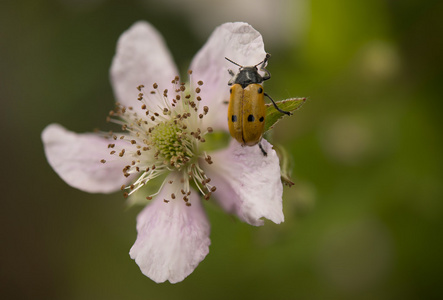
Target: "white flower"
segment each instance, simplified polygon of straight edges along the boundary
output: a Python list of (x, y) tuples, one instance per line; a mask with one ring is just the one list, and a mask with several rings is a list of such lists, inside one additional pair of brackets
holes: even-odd
[[(264, 45), (260, 34), (246, 23), (227, 23), (218, 27), (191, 63), (188, 85), (181, 82), (171, 57), (159, 33), (148, 23), (139, 21), (120, 37), (111, 69), (111, 79), (118, 103), (115, 110), (110, 113), (110, 121), (121, 125), (123, 133), (97, 133), (78, 134), (71, 132), (56, 124), (49, 125), (42, 133), (46, 156), (50, 164), (65, 182), (78, 189), (93, 193), (109, 193), (122, 189), (129, 198), (136, 194), (141, 194), (152, 202), (142, 210), (137, 219), (137, 240), (129, 252), (144, 274), (157, 282), (169, 281), (173, 283), (181, 281), (190, 274), (209, 252), (209, 238), (210, 226), (200, 200), (201, 195), (208, 200), (212, 194), (217, 201), (227, 212), (236, 214), (240, 219), (255, 226), (263, 225), (263, 217), (278, 223), (283, 222), (282, 203), (282, 188), (279, 163), (276, 153), (268, 142), (263, 140), (262, 145), (268, 156), (264, 157), (258, 146), (243, 147), (233, 139), (227, 148), (209, 154), (204, 151), (205, 137), (208, 132), (227, 129), (227, 109), (226, 102), (229, 98), (228, 75), (229, 62), (224, 61), (225, 56), (246, 65), (256, 64), (265, 57)], [(151, 194), (145, 194), (144, 188), (154, 177), (165, 176), (161, 189)]]

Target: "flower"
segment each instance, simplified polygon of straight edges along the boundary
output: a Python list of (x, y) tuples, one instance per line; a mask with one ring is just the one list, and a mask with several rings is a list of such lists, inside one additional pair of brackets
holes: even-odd
[[(208, 154), (205, 147), (207, 135), (213, 131), (227, 131), (226, 113), (229, 96), (228, 75), (229, 62), (225, 61), (225, 56), (246, 65), (253, 65), (266, 57), (261, 35), (247, 23), (227, 23), (217, 27), (205, 45), (197, 54), (191, 64), (188, 84), (181, 82), (171, 57), (159, 33), (147, 22), (137, 22), (120, 37), (111, 69), (111, 78), (117, 101), (116, 109), (109, 113), (109, 121), (121, 125), (122, 133), (93, 133), (77, 134), (69, 131), (57, 124), (52, 124), (43, 129), (42, 138), (48, 162), (64, 181), (75, 188), (92, 193), (109, 193), (122, 189), (126, 198), (143, 193), (147, 205), (137, 217), (137, 239), (129, 253), (144, 274), (156, 282), (169, 280), (172, 284), (181, 281), (190, 274), (209, 252), (210, 238), (210, 226), (200, 200), (200, 194), (207, 200), (213, 195), (223, 209), (238, 216), (243, 221), (256, 226), (263, 225), (263, 217), (278, 223), (283, 222), (282, 203), (282, 188), (278, 156), (266, 140), (260, 142), (268, 155), (264, 157), (258, 146), (244, 148), (232, 138), (228, 147)], [(165, 177), (158, 191), (146, 194), (145, 188), (153, 179)]]

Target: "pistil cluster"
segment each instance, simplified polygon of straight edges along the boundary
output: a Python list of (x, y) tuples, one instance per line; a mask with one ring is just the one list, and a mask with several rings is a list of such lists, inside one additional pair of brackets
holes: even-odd
[[(210, 109), (205, 105), (201, 110), (199, 104), (201, 100), (200, 93), (203, 82), (199, 80), (195, 86), (190, 79), (190, 88), (177, 76), (170, 82), (173, 89), (172, 93), (167, 90), (159, 90), (158, 84), (154, 83), (149, 93), (144, 93), (145, 87), (141, 85), (137, 87), (139, 93), (137, 99), (141, 109), (127, 107), (117, 103), (115, 109), (110, 112), (106, 120), (120, 125), (124, 133), (120, 134), (108, 133), (107, 137), (113, 141), (108, 146), (112, 159), (123, 159), (129, 163), (122, 169), (122, 176), (135, 178), (132, 184), (121, 186), (125, 197), (127, 197), (140, 189), (153, 179), (157, 177), (171, 172), (175, 173), (174, 180), (164, 181), (159, 190), (153, 194), (147, 195), (146, 199), (150, 200), (159, 193), (164, 184), (180, 184), (181, 195), (171, 194), (169, 198), (163, 201), (167, 203), (181, 197), (190, 207), (189, 196), (191, 192), (190, 186), (194, 185), (202, 194), (207, 201), (217, 188), (210, 184), (211, 180), (205, 173), (200, 165), (205, 163), (212, 164), (212, 158), (201, 150), (201, 144), (206, 142), (204, 136), (213, 130), (209, 127), (202, 129), (203, 119)], [(106, 163), (106, 159), (102, 159), (101, 163)], [(189, 71), (189, 76), (193, 73)]]

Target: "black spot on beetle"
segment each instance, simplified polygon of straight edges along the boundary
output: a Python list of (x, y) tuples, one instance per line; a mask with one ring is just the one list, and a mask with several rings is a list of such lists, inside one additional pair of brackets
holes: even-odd
[(237, 120), (237, 116), (236, 115), (232, 115), (231, 120), (233, 121), (231, 122), (236, 122)]
[(247, 122), (253, 122), (255, 119), (255, 117), (251, 114), (249, 115), (247, 120), (249, 121)]
[(260, 87), (257, 91), (260, 95), (263, 91), (264, 90)]
[(264, 116), (260, 117), (259, 121), (262, 122), (264, 121), (264, 117), (262, 117)]
[(230, 94), (232, 94), (232, 88), (230, 88)]

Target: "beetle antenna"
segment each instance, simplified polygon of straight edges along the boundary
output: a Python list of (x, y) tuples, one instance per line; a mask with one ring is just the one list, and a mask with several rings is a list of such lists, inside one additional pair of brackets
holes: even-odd
[(271, 56), (269, 53), (266, 53), (266, 55), (265, 59), (255, 65), (255, 67), (263, 63), (266, 63), (269, 59)]
[(241, 68), (243, 68), (243, 66), (242, 66), (237, 63), (226, 57), (225, 58), (225, 59), (234, 64), (240, 67)]
[(255, 67), (263, 63), (266, 59), (263, 60), (255, 65), (254, 64)]

